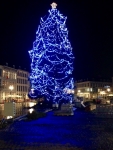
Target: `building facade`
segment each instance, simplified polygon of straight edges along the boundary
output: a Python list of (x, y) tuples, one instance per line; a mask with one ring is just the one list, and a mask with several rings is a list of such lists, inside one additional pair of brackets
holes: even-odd
[(30, 84), (28, 80), (29, 76), (29, 72), (22, 70), (18, 69), (17, 72), (17, 91), (18, 99), (17, 97), (18, 101), (20, 101), (24, 100), (24, 102), (27, 98), (28, 100), (28, 95), (27, 97), (30, 86)]
[(15, 97), (16, 97), (17, 84), (16, 79), (17, 81), (17, 70), (13, 68), (6, 66), (0, 66), (0, 73), (1, 71), (0, 75), (1, 73), (0, 82), (0, 102), (2, 103), (7, 100), (9, 100)]
[(29, 98), (27, 96), (29, 88), (30, 85), (28, 80), (29, 76), (29, 72), (28, 72), (24, 70), (17, 69), (6, 66), (1, 66), (0, 64), (0, 103), (3, 103), (9, 101), (13, 99), (18, 102), (19, 101), (23, 101)]
[(89, 100), (101, 97), (102, 98), (106, 98), (110, 93), (111, 95), (112, 90), (111, 92), (112, 88), (112, 82), (108, 81), (80, 81), (76, 82), (76, 88), (75, 93), (78, 97), (82, 97), (87, 100)]
[(1, 118), (9, 119), (10, 118), (14, 118), (27, 114), (29, 112), (33, 111), (33, 108), (27, 109), (24, 108), (27, 107), (31, 107), (37, 104), (35, 101), (31, 101), (33, 102), (17, 102), (19, 103), (11, 102), (5, 102), (4, 104), (3, 113), (1, 114), (3, 114)]

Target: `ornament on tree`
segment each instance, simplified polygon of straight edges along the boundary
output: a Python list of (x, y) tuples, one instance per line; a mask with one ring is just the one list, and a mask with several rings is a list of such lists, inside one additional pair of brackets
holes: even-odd
[(57, 5), (54, 1), (51, 5), (52, 9), (56, 9)]
[(57, 102), (61, 101), (62, 100), (66, 100), (67, 102), (72, 101), (73, 97), (73, 92), (70, 92), (74, 90), (74, 81), (72, 76), (73, 68), (73, 63), (74, 57), (72, 52), (72, 48), (69, 40), (68, 39), (68, 32), (66, 26), (66, 21), (67, 17), (63, 16), (56, 8), (57, 6), (56, 2), (51, 4), (52, 8), (49, 11), (49, 15), (43, 18), (41, 18), (40, 24), (36, 33), (36, 39), (33, 43), (33, 48), (29, 52), (30, 57), (32, 61), (31, 64), (31, 72), (30, 77), (31, 87), (31, 91), (29, 92), (29, 96), (33, 98), (37, 98), (41, 96), (43, 97), (44, 96), (48, 101)]

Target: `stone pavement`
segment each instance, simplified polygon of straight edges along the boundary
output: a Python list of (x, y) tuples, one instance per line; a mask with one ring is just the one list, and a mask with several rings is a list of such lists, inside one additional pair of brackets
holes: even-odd
[(1, 141), (0, 142), (1, 146), (0, 144), (0, 149), (9, 150), (82, 150), (79, 148), (73, 147), (69, 144), (62, 145), (60, 144), (54, 144), (44, 143), (43, 145), (40, 143), (34, 143), (34, 144), (23, 142), (19, 144), (13, 144), (11, 141), (6, 143), (7, 142)]
[(83, 112), (75, 111), (75, 115), (73, 116), (54, 116), (52, 112), (48, 112), (46, 117), (38, 119), (39, 120), (29, 121), (17, 121), (8, 128), (3, 131), (0, 131), (0, 149), (11, 150), (17, 150), (15, 149), (22, 150), (32, 149), (45, 150), (74, 150), (78, 149), (83, 150), (113, 150), (113, 119), (97, 118), (92, 114)]

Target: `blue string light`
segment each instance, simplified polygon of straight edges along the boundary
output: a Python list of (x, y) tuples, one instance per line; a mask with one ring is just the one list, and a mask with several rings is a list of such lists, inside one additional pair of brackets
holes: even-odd
[(73, 62), (74, 58), (71, 45), (68, 39), (68, 31), (65, 24), (66, 22), (67, 17), (63, 16), (56, 8), (52, 8), (49, 12), (49, 13), (48, 17), (41, 18), (40, 23), (40, 24), (36, 33), (36, 39), (33, 44), (33, 49), (29, 51), (29, 54), (32, 61), (31, 64), (31, 71), (30, 78), (31, 86), (31, 90), (29, 93), (30, 97), (36, 98), (40, 95), (45, 96), (48, 101), (50, 100), (54, 102), (58, 102), (61, 100), (72, 101), (74, 88), (74, 81), (72, 76), (73, 66)]

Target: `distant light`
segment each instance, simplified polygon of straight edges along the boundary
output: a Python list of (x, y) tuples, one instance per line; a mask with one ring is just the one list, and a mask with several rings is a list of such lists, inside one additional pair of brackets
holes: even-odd
[(109, 87), (107, 90), (109, 93), (111, 91)]
[(87, 88), (87, 91), (89, 91), (89, 88)]
[(7, 120), (8, 119), (14, 118), (11, 116), (7, 116)]
[(32, 108), (30, 109), (29, 110), (30, 114), (35, 110)]
[(74, 94), (74, 90), (72, 90), (72, 94)]
[(52, 9), (56, 9), (57, 5), (54, 1), (51, 5)]
[(104, 91), (100, 91), (100, 94), (106, 94), (106, 92)]
[(108, 103), (106, 104), (110, 104), (110, 101), (109, 100), (105, 101)]
[(34, 94), (34, 89), (31, 89), (31, 93)]
[(29, 102), (29, 107), (32, 107), (37, 104), (33, 102)]
[(11, 91), (15, 88), (14, 87), (13, 85), (10, 85), (9, 88)]

